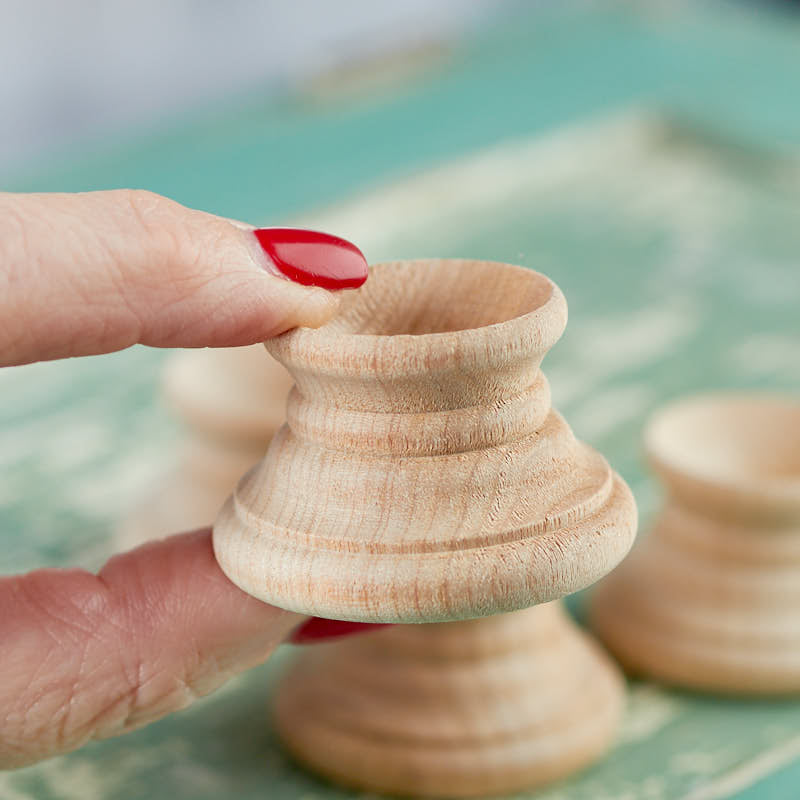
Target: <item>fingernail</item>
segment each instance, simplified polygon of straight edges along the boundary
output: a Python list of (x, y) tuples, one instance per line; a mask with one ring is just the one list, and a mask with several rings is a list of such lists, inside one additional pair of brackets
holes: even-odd
[(264, 228), (253, 231), (275, 274), (301, 284), (333, 290), (358, 288), (366, 281), (368, 272), (367, 262), (362, 252), (353, 244), (339, 237), (317, 231), (293, 228)]
[(378, 623), (366, 623), (336, 620), (314, 617), (303, 624), (295, 630), (289, 640), (292, 644), (304, 644), (334, 639), (377, 630), (388, 626), (388, 624)]

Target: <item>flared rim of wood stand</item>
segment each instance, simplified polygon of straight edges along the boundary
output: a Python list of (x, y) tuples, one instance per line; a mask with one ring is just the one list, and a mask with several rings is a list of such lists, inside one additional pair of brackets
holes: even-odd
[(290, 331), (267, 344), (297, 381), (287, 404), (287, 424), (275, 436), (264, 460), (243, 477), (215, 523), (214, 548), (221, 569), (241, 588), (266, 602), (304, 614), (371, 622), (429, 622), (471, 618), (529, 607), (586, 587), (611, 570), (626, 555), (635, 535), (636, 511), (630, 490), (599, 454), (576, 440), (567, 423), (551, 408), (548, 384), (539, 364), (566, 325), (566, 303), (559, 289), (545, 276), (517, 266), (462, 260), (427, 260), (373, 266), (366, 285), (345, 297), (342, 312), (323, 329)]
[(771, 515), (800, 514), (800, 399), (768, 393), (740, 393), (720, 392), (689, 397), (668, 406), (653, 415), (645, 428), (644, 443), (649, 461), (670, 489), (691, 505), (714, 507), (731, 515), (767, 513)]
[(264, 343), (275, 358), (288, 366), (299, 363), (321, 375), (364, 377), (364, 372), (407, 376), (452, 371), (454, 364), (480, 359), (486, 368), (506, 366), (509, 360), (535, 352), (543, 354), (559, 340), (567, 323), (567, 303), (560, 289), (545, 275), (522, 267), (496, 262), (455, 259), (424, 259), (381, 263), (371, 266), (367, 282), (358, 291), (345, 294), (339, 313), (331, 322), (317, 329), (298, 328)]

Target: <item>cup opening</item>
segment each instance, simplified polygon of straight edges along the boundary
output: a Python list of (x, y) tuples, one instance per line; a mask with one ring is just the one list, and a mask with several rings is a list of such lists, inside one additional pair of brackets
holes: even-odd
[(390, 336), (404, 335), (419, 336), (470, 330), (506, 322), (530, 313), (545, 305), (553, 294), (553, 284), (541, 274), (519, 267), (491, 262), (463, 260), (421, 260), (380, 264), (372, 268), (369, 279), (359, 290), (345, 297), (340, 313), (326, 328), (331, 332), (355, 335)]
[(710, 395), (681, 403), (666, 410), (657, 416), (649, 426), (646, 436), (647, 448), (654, 459), (677, 471), (721, 485), (751, 489), (797, 492), (800, 497), (800, 404), (789, 399), (765, 396)]

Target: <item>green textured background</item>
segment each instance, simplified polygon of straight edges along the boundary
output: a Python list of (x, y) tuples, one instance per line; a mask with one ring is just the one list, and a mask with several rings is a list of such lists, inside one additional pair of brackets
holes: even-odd
[[(670, 6), (644, 9), (605, 4), (574, 12), (549, 12), (437, 56), (419, 74), (385, 72), (385, 85), (370, 93), (343, 84), (325, 99), (309, 89), (279, 100), (244, 99), (143, 141), (122, 143), (4, 183), (10, 189), (71, 190), (140, 185), (216, 213), (262, 222), (300, 217), (357, 239), (371, 260), (419, 255), (462, 255), (521, 263), (545, 271), (559, 283), (570, 302), (570, 325), (545, 363), (556, 403), (580, 436), (605, 452), (634, 488), (645, 522), (658, 493), (642, 468), (637, 441), (644, 417), (655, 407), (685, 392), (722, 387), (759, 387), (796, 390), (800, 373), (800, 100), (800, 17), (779, 10), (758, 14), (736, 5)], [(110, 528), (169, 462), (180, 433), (155, 399), (162, 353), (137, 347), (120, 354), (0, 371), (0, 538), (3, 572), (44, 564), (97, 564), (110, 550)], [(65, 798), (331, 798), (348, 796), (295, 769), (280, 753), (264, 715), (278, 657), (195, 706), (143, 731), (0, 777), (1, 800)], [(800, 703), (720, 700), (635, 684), (620, 743), (610, 757), (585, 773), (537, 795), (549, 799), (635, 800), (800, 797)]]

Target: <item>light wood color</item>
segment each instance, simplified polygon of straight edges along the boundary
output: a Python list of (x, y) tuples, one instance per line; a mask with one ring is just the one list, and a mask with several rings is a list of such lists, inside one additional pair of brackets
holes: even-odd
[(287, 405), (288, 423), (277, 433), (263, 461), (242, 479), (215, 523), (214, 546), (220, 566), (234, 583), (262, 600), (300, 613), (368, 622), (433, 622), (472, 618), (546, 602), (592, 584), (620, 561), (631, 545), (637, 524), (634, 501), (626, 485), (599, 454), (577, 441), (562, 417), (550, 407), (549, 388), (539, 364), (563, 331), (568, 313), (562, 292), (546, 277), (518, 266), (466, 260), (420, 260), (376, 265), (362, 289), (345, 294), (340, 314), (322, 329), (296, 329), (267, 343), (267, 348), (297, 380)]
[(352, 788), (411, 796), (470, 797), (507, 793), (553, 781), (596, 760), (612, 743), (624, 704), (623, 684), (618, 671), (597, 646), (569, 620), (559, 601), (512, 613), (464, 622), (393, 627), (336, 643), (306, 648), (276, 690), (275, 720), (281, 737), (295, 758), (320, 774)]
[(165, 400), (185, 426), (186, 433), (176, 465), (152, 492), (119, 527), (114, 541), (120, 549), (129, 549), (148, 540), (211, 524), (241, 475), (261, 458), (275, 432), (285, 420), (286, 399), (293, 381), (285, 369), (264, 353), (263, 345), (239, 348), (187, 350), (178, 352), (167, 361), (162, 378)]
[(599, 585), (592, 602), (593, 625), (623, 664), (634, 671), (671, 683), (720, 692), (776, 694), (800, 691), (800, 400), (766, 395), (713, 394), (686, 400), (659, 412), (646, 429), (645, 444), (650, 461), (667, 489), (666, 501), (648, 536), (620, 568)]

